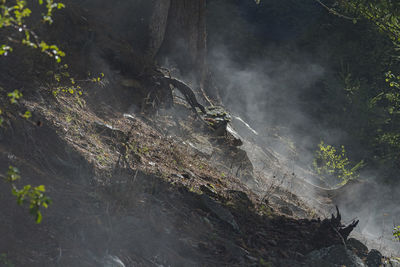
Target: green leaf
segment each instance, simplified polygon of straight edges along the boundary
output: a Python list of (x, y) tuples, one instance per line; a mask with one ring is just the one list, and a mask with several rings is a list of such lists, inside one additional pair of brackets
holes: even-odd
[(22, 93), (18, 90), (17, 89), (12, 92), (11, 92), (6, 95), (10, 98), (10, 102), (13, 104), (19, 103), (17, 102), (19, 101), (16, 101), (22, 97)]
[(39, 224), (42, 222), (42, 215), (40, 211), (38, 210), (36, 213), (36, 223)]
[(43, 185), (39, 185), (41, 186), (37, 186), (36, 189), (41, 192), (45, 192), (45, 186)]
[(23, 114), (23, 116), (26, 120), (27, 119), (31, 118), (32, 116), (31, 112), (28, 110)]

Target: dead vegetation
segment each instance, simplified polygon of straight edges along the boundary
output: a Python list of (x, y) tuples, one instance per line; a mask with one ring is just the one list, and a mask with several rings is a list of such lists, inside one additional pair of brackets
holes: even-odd
[[(262, 194), (256, 194), (246, 185), (264, 179), (257, 176), (246, 152), (222, 136), (215, 133), (175, 99), (174, 109), (163, 109), (159, 87), (149, 76), (135, 77), (134, 85), (120, 86), (122, 76), (110, 70), (112, 78), (105, 87), (91, 86), (84, 97), (77, 98), (66, 95), (53, 96), (49, 87), (35, 88), (33, 96), (24, 99), (24, 106), (33, 112), (35, 122), (40, 121), (40, 127), (34, 123), (15, 119), (2, 135), (5, 141), (0, 144), (1, 167), (5, 169), (9, 163), (19, 166), (28, 183), (45, 184), (55, 204), (44, 214), (45, 222), (37, 227), (26, 220), (26, 214), (17, 208), (7, 190), (1, 187), (0, 202), (2, 213), (0, 251), (4, 251), (18, 266), (99, 266), (116, 256), (128, 266), (193, 265), (204, 264), (208, 266), (285, 266), (282, 261), (302, 262), (308, 252), (320, 248), (322, 238), (324, 246), (341, 242), (338, 236), (325, 233), (340, 228), (337, 217), (325, 221), (303, 218), (310, 212), (294, 210), (305, 203), (280, 186), (292, 179), (290, 173), (277, 175), (259, 186), (265, 189)], [(127, 53), (122, 44), (106, 38), (101, 49), (104, 53), (108, 46), (122, 51), (121, 58)], [(133, 112), (125, 114), (133, 104)]]
[[(177, 264), (190, 265), (201, 262), (211, 266), (244, 266), (264, 264), (279, 265), (282, 260), (302, 261), (307, 253), (320, 247), (320, 240), (325, 240), (325, 246), (342, 240), (325, 232), (324, 224), (338, 227), (336, 217), (328, 221), (294, 219), (299, 213), (288, 212), (288, 204), (299, 200), (279, 188), (291, 175), (273, 179), (265, 188), (264, 197), (256, 196), (243, 182), (254, 174), (251, 165), (238, 148), (215, 138), (208, 128), (196, 127), (197, 121), (189, 116), (190, 112), (178, 119), (171, 119), (173, 115), (167, 113), (149, 117), (138, 114), (125, 114), (109, 112), (107, 116), (100, 116), (91, 109), (90, 103), (83, 106), (67, 97), (59, 96), (55, 99), (44, 96), (41, 102), (32, 100), (25, 103), (43, 123), (43, 127), (28, 126), (36, 133), (30, 137), (36, 144), (25, 147), (26, 151), (34, 150), (49, 141), (52, 145), (40, 148), (41, 161), (32, 177), (47, 185), (56, 205), (45, 215), (47, 223), (36, 229), (35, 237), (41, 236), (35, 246), (13, 247), (16, 251), (6, 250), (12, 260), (22, 255), (18, 263), (33, 266), (51, 262), (67, 266), (78, 262), (82, 266), (95, 266), (105, 261), (108, 254), (119, 258), (128, 266), (150, 266), (160, 264)], [(16, 158), (23, 159), (27, 164), (33, 160), (29, 154), (16, 154)], [(11, 210), (2, 207), (10, 218), (19, 218), (23, 214), (13, 214)], [(200, 145), (211, 146), (212, 150), (209, 155)], [(2, 149), (16, 150), (18, 142)], [(14, 239), (14, 234), (4, 233), (5, 240)], [(24, 173), (32, 172), (30, 164), (23, 167)], [(42, 179), (52, 173), (56, 179)], [(17, 226), (27, 229), (33, 229), (27, 224)], [(33, 235), (25, 234), (24, 239), (30, 240)], [(172, 135), (181, 132), (184, 127), (184, 135)], [(63, 168), (57, 169), (58, 164), (64, 164)]]

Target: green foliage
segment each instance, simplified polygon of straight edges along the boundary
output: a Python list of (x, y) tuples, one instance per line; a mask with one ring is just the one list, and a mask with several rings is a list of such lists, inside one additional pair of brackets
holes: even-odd
[(369, 104), (370, 108), (378, 117), (370, 122), (371, 126), (373, 126), (375, 134), (374, 141), (375, 150), (378, 156), (385, 162), (397, 162), (400, 156), (398, 152), (400, 148), (400, 92), (400, 76), (394, 75), (391, 71), (387, 71), (385, 80), (386, 84), (382, 89), (376, 90), (376, 96), (370, 99)]
[(344, 146), (341, 146), (341, 151), (337, 151), (337, 149), (330, 145), (325, 145), (322, 141), (318, 146), (319, 148), (316, 152), (315, 157), (313, 163), (313, 167), (316, 172), (320, 175), (325, 176), (332, 176), (336, 177), (341, 180), (340, 184), (344, 185), (349, 181), (358, 178), (358, 174), (357, 173), (364, 165), (363, 161), (361, 161), (354, 166), (350, 168), (350, 162), (346, 155), (346, 152)]
[[(331, 55), (326, 57), (325, 61), (329, 63), (334, 75), (323, 79), (319, 86), (319, 96), (315, 88), (310, 89), (307, 96), (312, 100), (313, 104), (305, 107), (322, 127), (330, 129), (339, 129), (347, 134), (341, 141), (349, 149), (358, 148), (351, 151), (356, 162), (364, 158), (370, 167), (381, 172), (378, 178), (381, 182), (395, 182), (400, 165), (400, 81), (398, 76), (400, 72), (399, 49), (399, 34), (400, 2), (387, 0), (338, 0), (334, 1), (320, 1), (326, 3), (334, 3), (328, 8), (335, 9), (334, 16), (321, 16), (315, 30), (304, 37), (303, 42), (312, 47), (311, 54), (321, 46), (327, 47), (320, 56)], [(351, 19), (356, 19), (357, 23), (353, 24)]]
[[(7, 42), (19, 43), (23, 45), (37, 49), (39, 49), (50, 57), (53, 57), (57, 62), (61, 62), (61, 57), (65, 57), (65, 53), (54, 44), (50, 45), (39, 38), (36, 34), (26, 23), (26, 19), (31, 16), (32, 11), (28, 6), (27, 1), (23, 0), (13, 0), (15, 1), (0, 0), (0, 30), (5, 30), (7, 29), (15, 33), (11, 35), (8, 31)], [(52, 16), (55, 9), (61, 9), (66, 6), (62, 3), (58, 3), (53, 0), (39, 0), (38, 3), (45, 6), (45, 11), (42, 15), (42, 22), (51, 24), (53, 21)], [(7, 56), (9, 52), (13, 52), (13, 48), (8, 44), (0, 44), (0, 55)]]
[(400, 1), (384, 0), (379, 1), (375, 0), (338, 0), (339, 5), (343, 10), (347, 12), (364, 18), (370, 21), (376, 25), (380, 31), (387, 33), (388, 35), (395, 44), (400, 47)]
[(5, 56), (8, 55), (8, 52), (12, 52), (13, 51), (12, 47), (2, 44), (4, 45), (0, 45), (0, 56), (3, 55)]
[(400, 226), (395, 226), (397, 227), (394, 227), (393, 231), (393, 235), (395, 239), (395, 240), (400, 242)]
[[(5, 38), (0, 41), (21, 44), (33, 48), (38, 49), (42, 52), (55, 59), (57, 63), (61, 62), (61, 58), (66, 54), (55, 45), (49, 45), (38, 37), (35, 32), (30, 29), (29, 25), (26, 24), (26, 19), (31, 16), (32, 12), (30, 8), (28, 8), (28, 1), (22, 0), (0, 0), (0, 32)], [(50, 24), (53, 22), (52, 16), (55, 9), (61, 9), (65, 7), (63, 3), (54, 2), (54, 0), (39, 0), (38, 3), (41, 6), (45, 6), (45, 11), (42, 15), (42, 22)], [(22, 97), (22, 93), (17, 89), (7, 94), (11, 104), (18, 104), (18, 100)], [(0, 56), (6, 56), (15, 49), (8, 43), (6, 44), (0, 44)], [(32, 116), (31, 112), (29, 110), (20, 115), (27, 120)], [(4, 117), (0, 116), (0, 127), (4, 121)], [(0, 109), (0, 115), (3, 114)]]
[(7, 95), (10, 99), (10, 103), (13, 104), (17, 104), (19, 99), (23, 97), (22, 93), (18, 90), (17, 89), (12, 92), (8, 93), (8, 95)]
[(391, 71), (386, 72), (386, 77), (385, 81), (388, 83), (389, 87), (384, 94), (381, 94), (381, 98), (384, 97), (388, 103), (386, 108), (389, 114), (400, 114), (400, 76), (398, 75), (399, 76), (394, 75)]
[(6, 181), (12, 184), (13, 183), (20, 179), (22, 177), (19, 174), (19, 170), (16, 168), (12, 166), (9, 166), (9, 168), (7, 172), (6, 179)]
[(81, 85), (83, 83), (95, 83), (100, 85), (104, 85), (103, 81), (105, 74), (101, 73), (97, 76), (92, 76), (91, 73), (88, 73), (88, 77), (85, 79), (77, 80), (73, 77), (71, 75), (68, 70), (69, 66), (66, 64), (62, 64), (64, 65), (60, 65), (56, 71), (47, 71), (47, 75), (51, 76), (55, 85), (52, 89), (52, 93), (55, 97), (62, 93), (66, 95), (74, 95), (78, 97), (83, 95), (83, 91)]
[(28, 119), (32, 117), (32, 115), (30, 111), (28, 109), (22, 116), (23, 118)]
[(10, 165), (6, 175), (5, 180), (11, 185), (12, 189), (12, 193), (17, 199), (17, 203), (20, 205), (29, 204), (29, 211), (35, 218), (36, 223), (40, 223), (42, 220), (42, 214), (40, 210), (42, 207), (47, 208), (51, 203), (51, 199), (45, 195), (45, 185), (40, 185), (36, 187), (32, 187), (31, 185), (25, 185), (22, 189), (18, 189), (15, 183), (21, 178), (20, 174), (18, 169)]

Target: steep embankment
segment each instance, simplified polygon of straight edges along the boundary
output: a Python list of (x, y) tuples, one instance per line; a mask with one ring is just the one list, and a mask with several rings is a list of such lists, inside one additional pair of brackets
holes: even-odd
[(179, 100), (171, 110), (159, 110), (158, 114), (122, 113), (128, 109), (129, 90), (112, 83), (104, 88), (93, 88), (93, 97), (78, 100), (67, 96), (53, 97), (48, 90), (40, 89), (35, 97), (25, 100), (25, 104), (34, 114), (33, 121), (41, 121), (42, 126), (14, 117), (10, 125), (2, 130), (1, 155), (1, 166), (4, 170), (10, 164), (20, 168), (24, 183), (44, 184), (54, 203), (44, 213), (44, 223), (35, 225), (24, 209), (17, 206), (7, 187), (1, 187), (1, 232), (0, 251), (17, 266), (186, 266), (295, 266), (303, 262), (315, 262), (314, 258), (307, 253), (342, 241), (331, 229), (327, 221), (299, 219), (299, 215), (310, 218), (312, 212), (294, 195), (275, 186), (263, 198), (249, 190), (245, 183), (256, 184), (252, 165), (245, 152), (232, 144), (223, 136), (218, 136), (200, 120), (192, 117), (192, 111)]
[[(335, 264), (360, 263), (352, 252), (346, 252), (341, 245), (347, 229), (339, 225), (341, 219), (319, 220), (320, 211), (311, 209), (306, 203), (307, 199), (292, 193), (289, 189), (300, 189), (302, 185), (282, 159), (267, 147), (261, 149), (256, 143), (245, 140), (242, 148), (223, 132), (214, 131), (195, 115), (184, 99), (175, 95), (173, 105), (168, 109), (159, 108), (171, 92), (157, 81), (159, 72), (150, 70), (148, 75), (130, 74), (129, 80), (122, 78), (133, 70), (129, 64), (140, 65), (127, 43), (111, 34), (112, 29), (90, 25), (90, 17), (70, 9), (74, 16), (67, 12), (57, 27), (59, 40), (72, 50), (74, 69), (82, 77), (89, 65), (96, 70), (104, 71), (108, 80), (104, 87), (97, 85), (84, 88), (85, 96), (76, 98), (68, 93), (53, 97), (52, 92), (58, 85), (44, 86), (44, 81), (30, 73), (18, 85), (27, 91), (21, 106), (32, 111), (34, 117), (27, 121), (16, 115), (18, 111), (12, 110), (5, 115), (9, 122), (1, 131), (0, 166), (4, 171), (11, 165), (19, 167), (22, 177), (21, 184), (44, 185), (54, 203), (44, 213), (44, 221), (36, 226), (25, 209), (17, 206), (8, 186), (0, 187), (0, 206), (2, 213), (0, 220), (0, 253), (4, 253), (9, 261), (18, 266), (299, 266), (327, 266), (336, 260)], [(7, 75), (20, 71), (17, 61), (7, 67)], [(5, 86), (14, 88), (18, 77), (14, 75)], [(323, 258), (333, 253), (340, 253), (336, 259)], [(367, 252), (362, 249), (357, 254), (365, 258)], [(7, 76), (0, 72), (1, 79)]]

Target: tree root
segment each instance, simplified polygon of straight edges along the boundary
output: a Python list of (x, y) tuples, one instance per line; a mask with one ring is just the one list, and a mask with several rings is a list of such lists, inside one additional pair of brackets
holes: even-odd
[(316, 248), (328, 247), (332, 245), (344, 243), (347, 239), (350, 234), (353, 230), (358, 224), (360, 220), (355, 220), (347, 226), (341, 223), (341, 215), (339, 210), (336, 205), (336, 217), (333, 213), (330, 219), (324, 219), (319, 225), (313, 237), (313, 242)]

